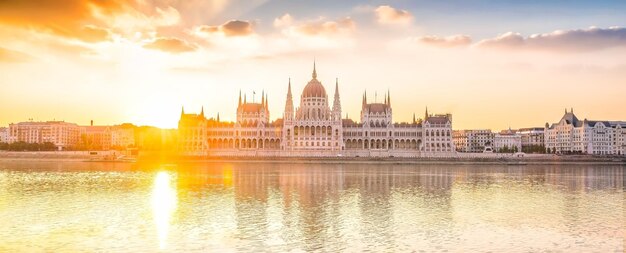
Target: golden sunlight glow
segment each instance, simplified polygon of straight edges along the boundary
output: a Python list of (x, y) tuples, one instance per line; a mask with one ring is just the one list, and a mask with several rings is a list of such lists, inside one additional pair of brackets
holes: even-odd
[(157, 173), (154, 182), (152, 194), (152, 204), (153, 214), (158, 234), (159, 244), (160, 249), (165, 249), (169, 230), (171, 218), (173, 213), (177, 207), (177, 194), (175, 186), (171, 186), (172, 176), (166, 172), (161, 171)]
[(223, 178), (223, 184), (226, 186), (232, 186), (233, 182), (233, 170), (232, 165), (225, 165), (223, 168), (222, 176)]

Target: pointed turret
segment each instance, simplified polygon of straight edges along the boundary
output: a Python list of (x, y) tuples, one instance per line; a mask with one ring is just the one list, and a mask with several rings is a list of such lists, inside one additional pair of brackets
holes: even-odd
[(413, 123), (416, 123), (416, 116), (414, 112), (413, 115)]
[(367, 103), (367, 94), (365, 89), (363, 96), (363, 105), (365, 106)]
[(285, 107), (284, 113), (284, 117), (285, 121), (293, 119), (293, 102), (291, 88), (291, 84), (290, 79), (289, 77), (288, 85), (288, 89)]
[(184, 106), (182, 106), (181, 115), (181, 116), (184, 115)]
[(239, 92), (239, 100), (238, 105), (241, 106), (242, 102), (241, 93), (241, 89)]
[(387, 105), (387, 94), (385, 94), (384, 99), (384, 104)]
[(338, 120), (341, 119), (341, 108), (340, 97), (338, 87), (338, 78), (336, 78), (336, 84), (334, 97), (333, 108), (334, 118)]
[(265, 100), (264, 98), (265, 102), (265, 108), (268, 112), (269, 110), (268, 107), (269, 109), (268, 102), (269, 102), (268, 97), (267, 99), (268, 94), (265, 94)]
[(244, 104), (247, 104), (247, 94), (244, 94)]
[(316, 79), (317, 75), (316, 70), (316, 65), (315, 60), (314, 58), (314, 63), (313, 67), (312, 78), (315, 79)]
[(200, 116), (203, 117), (204, 117), (204, 110), (202, 105)]
[(426, 107), (424, 120), (427, 120), (429, 116), (428, 111), (427, 105)]
[(217, 116), (217, 122), (220, 122), (220, 115), (218, 111)]
[(387, 104), (390, 108), (391, 105), (390, 92), (388, 89), (387, 96)]
[(265, 107), (265, 97), (264, 90), (262, 90), (262, 98), (261, 103), (262, 107)]

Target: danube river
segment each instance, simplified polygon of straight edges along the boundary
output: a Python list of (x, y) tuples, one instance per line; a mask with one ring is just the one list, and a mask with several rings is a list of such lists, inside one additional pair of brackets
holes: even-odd
[(228, 163), (152, 164), (0, 161), (0, 252), (306, 252), (422, 252), (625, 252), (625, 214), (624, 166), (578, 165), (537, 165), (517, 166), (495, 165), (440, 165), (346, 164)]

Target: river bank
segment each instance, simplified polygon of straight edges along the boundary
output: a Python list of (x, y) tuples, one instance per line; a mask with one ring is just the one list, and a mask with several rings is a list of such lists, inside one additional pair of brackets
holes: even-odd
[(498, 156), (488, 157), (482, 155), (478, 157), (454, 157), (436, 158), (432, 157), (412, 158), (386, 157), (180, 157), (172, 155), (162, 156), (144, 156), (134, 157), (126, 156), (124, 152), (114, 151), (54, 151), (52, 152), (0, 152), (0, 160), (8, 161), (61, 161), (84, 162), (161, 162), (176, 163), (180, 162), (201, 163), (228, 162), (241, 163), (326, 163), (371, 163), (394, 164), (500, 164), (515, 165), (538, 164), (590, 164), (613, 165), (626, 165), (626, 157), (603, 157), (584, 155), (561, 156), (555, 155), (531, 155), (524, 157), (511, 156), (507, 157)]

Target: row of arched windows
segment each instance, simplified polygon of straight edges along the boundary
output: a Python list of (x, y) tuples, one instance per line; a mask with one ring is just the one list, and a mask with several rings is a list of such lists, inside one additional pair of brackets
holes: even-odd
[(450, 130), (426, 130), (426, 136), (451, 136), (451, 134)]

